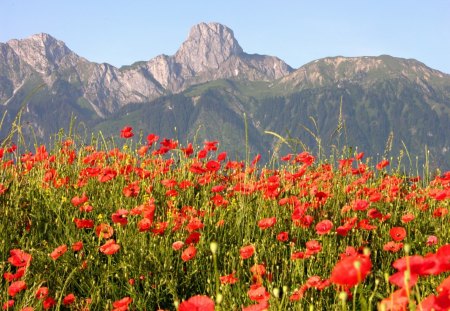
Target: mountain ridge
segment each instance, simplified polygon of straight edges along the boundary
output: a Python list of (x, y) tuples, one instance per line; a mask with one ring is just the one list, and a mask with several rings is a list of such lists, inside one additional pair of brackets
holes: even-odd
[[(179, 140), (193, 140), (199, 127), (206, 129), (198, 136), (204, 139), (220, 139), (238, 150), (243, 150), (242, 146), (232, 146), (232, 141), (243, 137), (244, 123), (248, 121), (252, 149), (264, 153), (264, 146), (276, 147), (276, 140), (267, 138), (266, 131), (300, 137), (311, 145), (314, 141), (304, 136), (305, 128), (316, 128), (318, 135), (331, 136), (339, 121), (340, 112), (353, 132), (350, 142), (375, 152), (385, 146), (391, 132), (397, 134), (399, 146), (404, 142), (415, 152), (415, 145), (431, 144), (434, 152), (443, 162), (450, 162), (446, 156), (450, 146), (450, 139), (442, 136), (442, 131), (450, 128), (450, 75), (429, 67), (414, 59), (399, 58), (387, 55), (352, 57), (335, 56), (314, 60), (296, 69), (292, 68), (277, 57), (245, 53), (229, 27), (216, 23), (200, 23), (192, 27), (186, 39), (174, 55), (159, 55), (146, 61), (140, 61), (118, 68), (106, 63), (91, 62), (72, 51), (61, 41), (47, 34), (41, 33), (22, 40), (13, 39), (0, 44), (0, 111), (5, 117), (5, 124), (10, 125), (21, 109), (26, 96), (39, 86), (39, 91), (26, 104), (22, 120), (27, 122), (30, 131), (43, 139), (69, 125), (72, 116), (90, 128), (111, 129), (105, 133), (113, 133), (111, 125), (122, 126), (131, 121), (136, 122), (141, 130), (159, 132), (163, 135), (175, 134)], [(184, 134), (174, 133), (172, 127), (183, 129)], [(4, 138), (8, 126), (4, 126), (0, 132)], [(219, 125), (225, 127), (224, 131), (217, 130)], [(310, 118), (314, 118), (318, 124), (311, 123)], [(342, 112), (338, 107), (343, 101)], [(379, 131), (373, 132), (371, 126)]]

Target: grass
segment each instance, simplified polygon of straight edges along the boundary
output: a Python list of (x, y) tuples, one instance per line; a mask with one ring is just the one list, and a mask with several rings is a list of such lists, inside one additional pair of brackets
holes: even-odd
[[(216, 310), (370, 310), (391, 310), (393, 306), (421, 310), (420, 303), (447, 303), (444, 296), (449, 294), (449, 224), (450, 174), (439, 175), (428, 183), (390, 171), (388, 162), (373, 163), (360, 154), (336, 161), (319, 161), (306, 152), (283, 157), (276, 169), (258, 165), (256, 158), (251, 164), (230, 160), (215, 142), (193, 147), (192, 152), (172, 140), (162, 139), (139, 143), (131, 132), (124, 130), (118, 150), (116, 143), (99, 140), (87, 146), (70, 137), (60, 140), (49, 152), (42, 145), (31, 153), (20, 154), (11, 144), (1, 149), (0, 195), (0, 270), (3, 276), (0, 286), (1, 302), (7, 310), (45, 309), (68, 310), (192, 310), (194, 304), (214, 305)], [(241, 252), (254, 249), (248, 258)], [(400, 237), (391, 231), (400, 230)], [(404, 270), (398, 266), (405, 261)], [(414, 276), (420, 276), (414, 285)]]

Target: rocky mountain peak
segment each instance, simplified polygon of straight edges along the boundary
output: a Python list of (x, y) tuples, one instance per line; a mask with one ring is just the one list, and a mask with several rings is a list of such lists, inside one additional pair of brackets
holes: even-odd
[(224, 25), (217, 23), (200, 23), (191, 28), (188, 38), (181, 46), (174, 57), (177, 63), (184, 64), (195, 72), (198, 72), (209, 69), (217, 69), (224, 62), (232, 56), (242, 54), (243, 50), (235, 38), (232, 30)]
[(64, 43), (45, 33), (41, 33), (39, 34), (35, 34), (28, 38), (20, 40), (14, 39), (7, 42), (8, 46), (13, 49), (16, 54), (27, 63), (33, 67), (39, 72), (48, 75), (60, 65), (67, 56), (76, 56)]

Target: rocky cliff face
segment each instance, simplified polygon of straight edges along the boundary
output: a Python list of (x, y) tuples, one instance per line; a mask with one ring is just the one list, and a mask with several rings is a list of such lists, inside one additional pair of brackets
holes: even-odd
[(78, 89), (82, 99), (87, 102), (95, 113), (102, 118), (116, 111), (121, 107), (133, 103), (148, 102), (165, 94), (181, 92), (191, 85), (218, 79), (235, 77), (244, 79), (270, 81), (285, 76), (293, 70), (277, 57), (245, 54), (236, 40), (232, 30), (218, 23), (201, 23), (192, 28), (187, 39), (174, 56), (160, 55), (146, 62), (142, 62), (119, 69), (108, 64), (99, 64), (90, 62), (71, 51), (64, 43), (46, 34), (38, 34), (22, 40), (12, 40), (0, 45), (0, 102), (7, 106), (14, 98), (14, 94), (28, 81), (34, 76), (36, 80), (43, 81), (50, 90), (57, 82), (64, 81)]
[(193, 26), (187, 39), (173, 56), (161, 55), (138, 67), (147, 69), (159, 84), (171, 92), (177, 93), (192, 85), (225, 78), (247, 79), (253, 81), (258, 80), (269, 81), (283, 77), (294, 70), (281, 60), (273, 56), (251, 55), (245, 53), (235, 38), (232, 30), (225, 26), (217, 23), (203, 23)]

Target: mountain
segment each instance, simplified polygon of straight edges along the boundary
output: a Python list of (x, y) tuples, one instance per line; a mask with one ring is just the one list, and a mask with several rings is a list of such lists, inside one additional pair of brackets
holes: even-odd
[[(422, 162), (425, 146), (429, 147), (432, 163), (450, 168), (450, 138), (446, 134), (450, 128), (450, 76), (412, 59), (405, 59), (384, 55), (376, 57), (333, 57), (316, 60), (295, 70), (276, 57), (245, 53), (230, 28), (217, 23), (201, 23), (192, 27), (186, 40), (174, 55), (162, 55), (119, 68), (106, 64), (93, 63), (71, 51), (64, 43), (46, 34), (38, 34), (25, 39), (0, 43), (0, 112), (4, 117), (0, 135), (5, 137), (19, 111), (25, 134), (44, 139), (64, 127), (67, 131), (72, 117), (76, 118), (75, 126), (89, 132), (99, 128), (108, 136), (128, 123), (144, 133), (151, 132), (185, 141), (219, 139), (225, 149), (243, 158), (247, 147), (254, 153), (259, 152), (268, 160), (271, 156), (267, 151), (273, 148), (281, 153), (307, 147), (326, 153), (346, 145), (366, 152), (376, 158), (402, 151), (405, 155), (419, 155)], [(267, 132), (274, 132), (290, 138), (289, 146)], [(407, 162), (415, 162), (415, 156), (410, 156)], [(245, 139), (245, 127), (248, 135), (248, 146)]]

